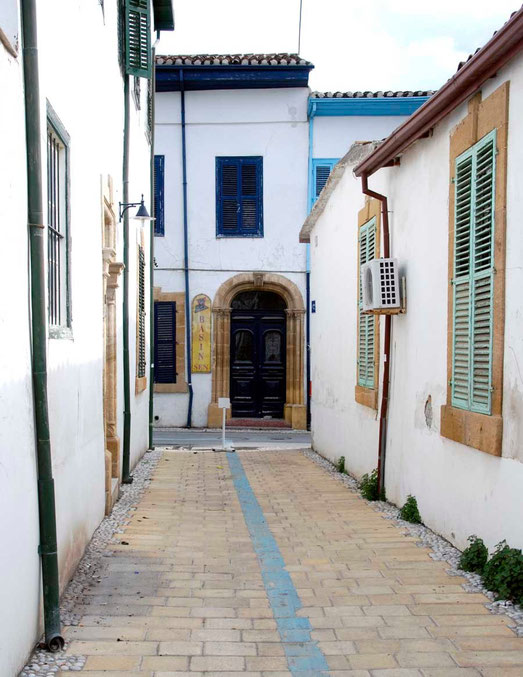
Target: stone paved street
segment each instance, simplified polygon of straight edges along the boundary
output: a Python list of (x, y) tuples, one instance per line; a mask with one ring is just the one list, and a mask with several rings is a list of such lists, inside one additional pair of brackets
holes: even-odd
[(425, 549), (299, 451), (272, 452), (202, 453), (164, 452), (149, 487), (126, 528), (105, 559), (101, 575), (75, 611), (82, 616), (79, 626), (65, 628), (69, 655), (87, 655), (84, 671), (91, 676), (170, 677), (187, 674), (270, 676), (297, 674), (372, 677), (514, 677), (523, 675), (523, 639), (515, 638), (509, 617), (488, 612), (484, 595), (464, 591), (465, 578), (448, 576), (446, 563), (433, 560)]

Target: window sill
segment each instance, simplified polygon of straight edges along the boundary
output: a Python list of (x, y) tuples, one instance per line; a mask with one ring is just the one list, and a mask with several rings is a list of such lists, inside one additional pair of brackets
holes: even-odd
[(259, 234), (247, 234), (236, 233), (232, 234), (216, 234), (216, 239), (260, 239), (264, 237), (263, 233)]
[(185, 382), (179, 383), (170, 383), (164, 384), (154, 383), (154, 393), (184, 393), (188, 392), (188, 388)]
[(443, 405), (441, 409), (441, 435), (454, 441), (495, 456), (501, 456), (502, 449), (503, 418), (499, 415), (487, 415), (460, 409), (449, 405)]
[(49, 339), (58, 339), (73, 340), (73, 333), (71, 327), (51, 326), (49, 328)]
[(135, 393), (136, 395), (142, 392), (146, 389), (147, 385), (147, 377), (137, 377), (135, 380)]
[(378, 393), (377, 389), (373, 389), (357, 385), (355, 387), (355, 401), (359, 404), (368, 407), (372, 409), (377, 410), (378, 406)]

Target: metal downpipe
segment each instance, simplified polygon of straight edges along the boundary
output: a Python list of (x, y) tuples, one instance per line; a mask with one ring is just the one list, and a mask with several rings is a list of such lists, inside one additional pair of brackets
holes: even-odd
[[(378, 451), (378, 487), (380, 495), (384, 493), (385, 485), (386, 445), (388, 411), (389, 397), (390, 373), (391, 333), (391, 315), (385, 315), (384, 350), (384, 357), (382, 384), (382, 397), (380, 411), (380, 417)], [(362, 182), (362, 192), (366, 195), (373, 197), (380, 201), (382, 205), (383, 249), (384, 258), (390, 257), (390, 237), (388, 213), (388, 205), (387, 196), (368, 189), (368, 176), (364, 174), (361, 176)]]
[[(122, 468), (122, 484), (129, 484), (134, 480), (130, 474), (130, 448), (131, 426), (130, 379), (129, 338), (129, 216), (127, 208), (123, 215), (123, 261), (124, 265), (123, 274), (123, 364), (124, 390), (124, 422)], [(129, 153), (130, 117), (129, 74), (124, 74), (124, 121), (123, 144), (123, 195), (122, 200), (125, 205), (129, 202)]]
[(188, 234), (187, 184), (186, 149), (185, 99), (185, 90), (184, 85), (183, 70), (180, 68), (181, 113), (182, 149), (183, 199), (183, 217), (184, 239), (184, 266), (185, 288), (185, 311), (186, 333), (186, 351), (187, 375), (189, 396), (186, 427), (191, 428), (192, 424), (193, 390), (192, 383), (191, 344), (191, 314), (190, 299), (189, 276), (189, 257)]
[[(155, 221), (150, 220), (150, 260), (149, 264), (150, 272), (150, 335), (149, 339), (150, 343), (149, 396), (149, 418), (148, 449), (154, 450), (153, 438), (154, 396), (154, 227)], [(155, 62), (155, 47), (153, 44), (152, 53), (152, 71), (151, 75), (152, 81), (151, 108), (151, 143), (150, 176), (151, 214), (155, 218), (154, 167), (155, 109), (155, 73), (156, 69)]]
[(49, 424), (47, 390), (46, 313), (45, 259), (41, 160), (40, 98), (39, 87), (36, 0), (21, 0), (26, 133), (28, 214), (28, 224), (30, 247), (31, 325), (32, 341), (32, 369), (37, 463), (40, 536), (40, 549), (43, 593), (45, 644), (48, 651), (55, 652), (63, 648), (64, 642), (61, 632), (59, 601), (59, 578), (57, 548), (55, 499)]

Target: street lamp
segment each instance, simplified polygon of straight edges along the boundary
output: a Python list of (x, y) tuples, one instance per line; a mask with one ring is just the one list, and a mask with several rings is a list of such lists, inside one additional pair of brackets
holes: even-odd
[(119, 218), (121, 222), (123, 216), (126, 211), (132, 207), (139, 207), (133, 219), (144, 222), (147, 221), (154, 221), (155, 219), (149, 215), (144, 203), (143, 193), (140, 202), (133, 202), (125, 203), (119, 202)]

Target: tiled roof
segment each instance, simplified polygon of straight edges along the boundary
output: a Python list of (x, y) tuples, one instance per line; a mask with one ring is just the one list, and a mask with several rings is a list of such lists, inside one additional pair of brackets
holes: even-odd
[(343, 92), (339, 91), (335, 92), (323, 92), (315, 91), (310, 94), (311, 98), (380, 98), (395, 97), (399, 98), (404, 97), (422, 97), (430, 96), (435, 93), (434, 90), (398, 91), (392, 91), (351, 91)]
[(280, 53), (276, 54), (211, 54), (189, 55), (157, 55), (155, 65), (198, 66), (225, 66), (230, 65), (253, 66), (306, 66), (313, 67), (313, 64), (296, 54)]
[[(477, 54), (483, 47), (478, 47), (473, 53), (469, 55), (465, 61), (459, 62), (456, 73)], [(521, 9), (521, 8), (512, 12), (510, 16), (508, 21), (503, 24), (504, 27)], [(496, 34), (502, 29), (498, 29), (493, 33), (492, 37), (496, 36)]]

